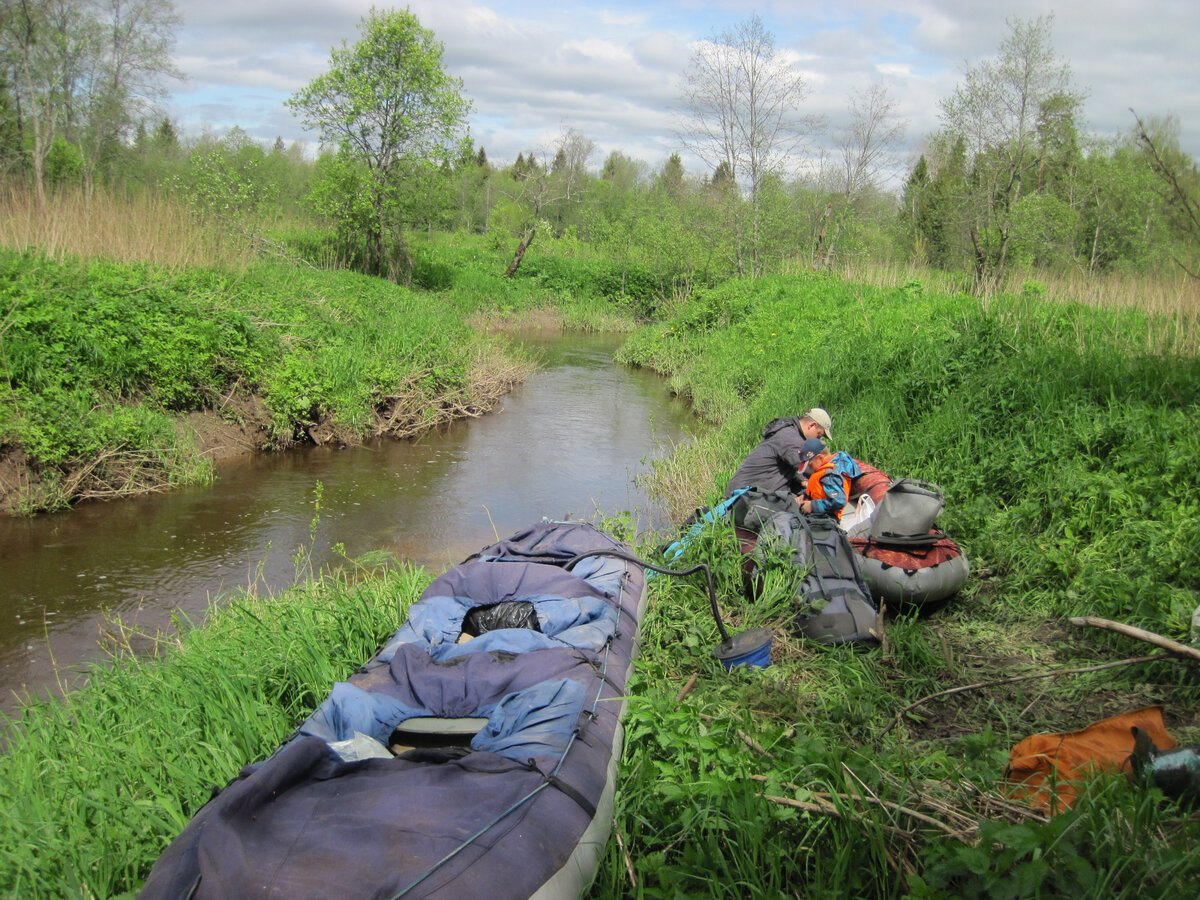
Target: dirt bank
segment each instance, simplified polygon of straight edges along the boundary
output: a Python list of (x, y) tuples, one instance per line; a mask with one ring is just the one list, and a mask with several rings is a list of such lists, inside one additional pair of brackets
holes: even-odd
[[(272, 416), (260, 396), (240, 395), (226, 398), (214, 409), (188, 413), (177, 420), (176, 430), (185, 455), (192, 446), (200, 458), (216, 462), (259, 451), (285, 449), (296, 444), (355, 445), (370, 437), (409, 438), (455, 419), (483, 415), (537, 367), (532, 362), (489, 347), (473, 361), (466, 385), (446, 389), (432, 402), (422, 383), (434, 374), (429, 372), (416, 372), (386, 396), (377, 398), (370, 427), (361, 433), (329, 420), (297, 424), (292, 435), (282, 440), (272, 432)], [(166, 490), (179, 475), (170, 471), (159, 453), (144, 450), (106, 449), (94, 459), (73, 462), (57, 469), (50, 478), (30, 466), (22, 447), (0, 445), (0, 515), (18, 515), (72, 504), (79, 501), (113, 499)]]

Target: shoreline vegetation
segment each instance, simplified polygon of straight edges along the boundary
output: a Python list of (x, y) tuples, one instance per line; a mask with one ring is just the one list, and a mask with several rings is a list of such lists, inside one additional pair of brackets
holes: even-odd
[[(1188, 657), (1153, 655), (1124, 635), (1071, 623), (1080, 616), (1114, 621), (1182, 642), (1200, 597), (1200, 427), (1200, 358), (1195, 341), (1196, 286), (1164, 278), (1079, 282), (1029, 276), (982, 298), (949, 275), (885, 266), (815, 273), (802, 266), (753, 279), (713, 278), (684, 292), (632, 293), (623, 267), (568, 240), (545, 239), (504, 279), (505, 248), (473, 235), (414, 238), (410, 286), (275, 261), (228, 268), (154, 265), (11, 246), (0, 254), (4, 453), (19, 451), (58, 477), (116, 447), (175, 451), (153, 458), (158, 471), (196, 478), (204, 451), (180, 450), (174, 423), (212, 415), (279, 449), (301, 440), (353, 440), (394, 421), (412, 428), (475, 406), (522, 370), (501, 331), (518, 323), (626, 331), (618, 361), (657, 370), (711, 427), (646, 476), (679, 518), (718, 501), (724, 484), (767, 420), (819, 404), (834, 413), (836, 446), (890, 474), (941, 484), (947, 504), (937, 525), (962, 546), (973, 567), (965, 589), (941, 612), (886, 616), (884, 646), (871, 650), (813, 645), (789, 629), (799, 572), (769, 564), (757, 600), (741, 595), (741, 552), (727, 525), (704, 529), (674, 565), (710, 564), (729, 631), (767, 626), (775, 635), (770, 668), (726, 672), (710, 652), (719, 641), (703, 587), (678, 579), (654, 579), (630, 704), (614, 827), (588, 898), (854, 896), (878, 898), (1039, 897), (1171, 898), (1200, 879), (1200, 820), (1193, 809), (1117, 774), (1090, 779), (1073, 808), (1052, 817), (1009, 796), (1001, 783), (1010, 748), (1029, 734), (1076, 730), (1107, 716), (1155, 705), (1180, 744), (1200, 744), (1200, 669)], [(93, 669), (87, 687), (26, 705), (8, 721), (0, 769), (0, 897), (132, 897), (158, 855), (205, 800), (249, 763), (265, 756), (393, 631), (434, 574), (399, 562), (346, 561), (338, 571), (302, 573), (295, 588), (272, 596), (250, 588), (216, 601), (203, 622), (178, 621), (171, 634), (146, 634), (113, 622), (110, 664)], [(635, 536), (621, 517), (600, 524), (650, 558), (665, 535)]]

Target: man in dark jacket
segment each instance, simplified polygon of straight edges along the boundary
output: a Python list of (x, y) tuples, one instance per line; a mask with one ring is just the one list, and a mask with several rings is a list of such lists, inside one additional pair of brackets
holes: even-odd
[(831, 429), (831, 418), (823, 408), (812, 408), (799, 417), (786, 417), (773, 419), (762, 430), (762, 440), (746, 457), (727, 485), (726, 497), (739, 488), (752, 487), (765, 491), (787, 490), (795, 495), (804, 491), (805, 479), (799, 472), (801, 465), (800, 448), (808, 438), (829, 438)]

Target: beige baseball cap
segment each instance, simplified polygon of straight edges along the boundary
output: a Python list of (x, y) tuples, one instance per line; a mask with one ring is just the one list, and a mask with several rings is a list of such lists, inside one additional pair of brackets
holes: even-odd
[(824, 429), (826, 437), (831, 437), (831, 428), (832, 426), (831, 419), (827, 411), (822, 408), (816, 407), (808, 410), (804, 415), (817, 423)]

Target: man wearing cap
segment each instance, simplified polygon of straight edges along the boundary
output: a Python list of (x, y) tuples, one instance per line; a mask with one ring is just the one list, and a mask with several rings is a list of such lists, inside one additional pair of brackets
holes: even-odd
[(727, 485), (726, 496), (741, 488), (750, 487), (769, 492), (783, 490), (796, 494), (803, 492), (807, 480), (799, 473), (802, 463), (799, 450), (806, 440), (814, 438), (829, 438), (831, 430), (831, 418), (825, 410), (819, 407), (810, 409), (798, 417), (783, 417), (772, 420), (762, 429), (762, 441), (748, 454)]

